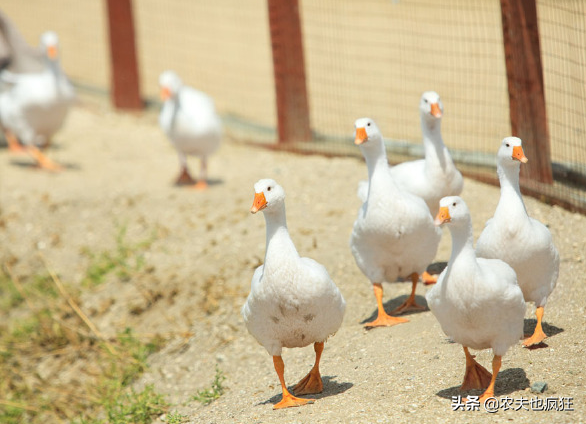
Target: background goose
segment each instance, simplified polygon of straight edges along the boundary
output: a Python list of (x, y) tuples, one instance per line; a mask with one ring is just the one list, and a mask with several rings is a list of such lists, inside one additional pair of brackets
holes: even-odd
[[(222, 132), (221, 120), (216, 112), (213, 100), (206, 94), (184, 85), (179, 77), (172, 71), (165, 71), (160, 75), (159, 82), (161, 89), (161, 98), (164, 102), (159, 117), (159, 124), (174, 146), (178, 154), (181, 170), (176, 185), (193, 185), (197, 189), (207, 189), (207, 158), (219, 148)], [(201, 162), (199, 179), (196, 184), (189, 172), (186, 155), (195, 155), (200, 157)]]
[[(509, 347), (517, 343), (523, 332), (523, 320), (526, 307), (522, 292), (517, 283), (514, 270), (506, 263), (497, 259), (477, 258), (473, 247), (472, 224), (468, 207), (462, 199), (456, 196), (441, 199), (436, 225), (447, 224), (452, 236), (452, 253), (447, 267), (439, 276), (438, 283), (429, 290), (426, 296), (429, 307), (439, 322), (444, 333), (457, 343), (463, 346), (466, 357), (466, 370), (461, 390), (487, 388), (479, 400), (494, 396), (494, 384), (501, 365), (501, 359)], [(492, 348), (494, 355), (492, 366), (492, 376), (486, 369), (476, 362), (469, 352), (468, 348), (477, 349)]]
[(523, 152), (521, 139), (514, 137), (506, 137), (502, 142), (497, 155), (497, 168), (501, 189), (500, 199), (493, 218), (487, 221), (486, 225), (478, 240), (476, 250), (478, 256), (486, 258), (498, 258), (508, 263), (515, 271), (526, 301), (535, 303), (536, 309), (537, 324), (533, 335), (525, 340), (523, 344), (527, 346), (539, 344), (547, 337), (542, 328), (542, 319), (547, 299), (555, 287), (558, 278), (560, 257), (552, 239), (551, 233), (545, 225), (528, 215), (519, 187), (519, 173), (521, 164), (528, 161)]
[[(426, 203), (433, 218), (437, 213), (440, 198), (451, 195), (459, 195), (463, 188), (463, 177), (456, 167), (447, 148), (444, 143), (441, 132), (441, 124), (443, 113), (443, 105), (438, 94), (433, 91), (427, 91), (422, 94), (419, 105), (420, 118), (425, 156), (424, 159), (400, 163), (390, 168), (391, 175), (396, 183), (403, 189), (422, 198)], [(368, 181), (359, 183), (358, 196), (365, 202), (368, 190)], [(437, 275), (431, 275), (424, 271), (422, 278), (426, 284), (434, 284), (437, 280)]]
[(251, 212), (263, 211), (266, 223), (266, 251), (264, 264), (256, 269), (252, 278), (251, 291), (242, 309), (242, 314), (247, 329), (255, 338), (273, 357), (274, 366), (282, 386), (283, 399), (273, 407), (277, 409), (312, 403), (314, 399), (303, 399), (295, 397), (287, 390), (284, 379), (284, 364), (281, 356), (283, 348), (303, 347), (313, 343), (316, 355), (314, 367), (294, 388), (295, 395), (321, 393), (323, 386), (319, 370), (319, 363), (326, 339), (337, 331), (341, 325), (345, 309), (345, 301), (324, 267), (312, 259), (300, 257), (287, 230), (283, 188), (272, 179), (262, 179), (255, 184), (255, 196)]
[(392, 313), (400, 313), (412, 309), (425, 309), (415, 303), (415, 292), (418, 279), (435, 256), (442, 232), (434, 226), (433, 220), (423, 199), (404, 190), (396, 183), (390, 172), (382, 136), (374, 121), (368, 118), (362, 118), (355, 121), (356, 135), (355, 143), (359, 146), (366, 160), (369, 177), (368, 193), (355, 221), (350, 242), (351, 249), (358, 266), (372, 283), (378, 307), (378, 317), (373, 321), (364, 325), (368, 327), (381, 326), (389, 326), (409, 321), (406, 319), (389, 316), (384, 310), (382, 302), (382, 282), (395, 282), (397, 278), (410, 276), (412, 280), (412, 291), (408, 299)]
[(42, 72), (44, 68), (43, 53), (41, 50), (29, 46), (14, 24), (4, 13), (0, 11), (0, 70), (8, 70), (14, 73), (29, 73)]
[[(444, 143), (441, 133), (441, 124), (443, 113), (443, 105), (438, 94), (432, 90), (422, 93), (419, 106), (421, 127), (423, 135), (425, 158), (413, 161), (404, 162), (390, 168), (391, 173), (396, 183), (404, 189), (424, 199), (433, 217), (437, 214), (440, 198), (451, 195), (459, 195), (463, 188), (463, 179), (461, 173), (457, 170), (449, 152)], [(359, 188), (359, 196), (364, 202), (368, 189), (368, 182), (362, 182)]]
[(51, 31), (47, 31), (41, 35), (41, 46), (44, 52), (45, 69), (41, 72), (17, 74), (5, 70), (0, 73), (0, 79), (9, 87), (0, 93), (0, 123), (4, 130), (6, 138), (12, 150), (20, 150), (19, 141), (24, 146), (24, 150), (32, 156), (41, 167), (51, 170), (57, 170), (62, 168), (41, 153), (37, 146), (43, 147), (49, 144), (53, 135), (62, 127), (70, 107), (75, 100), (74, 89), (59, 66), (58, 35)]

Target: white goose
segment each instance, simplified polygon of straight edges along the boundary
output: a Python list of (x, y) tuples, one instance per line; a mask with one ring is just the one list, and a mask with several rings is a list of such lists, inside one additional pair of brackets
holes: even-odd
[[(164, 102), (159, 117), (159, 124), (174, 146), (178, 154), (181, 169), (182, 170), (175, 184), (181, 185), (188, 184), (199, 190), (207, 188), (207, 158), (219, 148), (222, 132), (221, 120), (217, 114), (213, 100), (206, 94), (183, 84), (175, 72), (171, 71), (165, 71), (160, 75), (159, 82), (161, 89), (161, 98)], [(199, 178), (196, 185), (188, 170), (186, 154), (199, 156), (201, 161)]]
[(299, 256), (287, 229), (283, 188), (272, 179), (262, 179), (255, 184), (255, 195), (251, 213), (263, 211), (266, 223), (266, 251), (264, 264), (256, 269), (252, 278), (251, 291), (241, 311), (248, 330), (273, 358), (274, 365), (282, 387), (283, 398), (273, 409), (300, 406), (315, 400), (295, 397), (287, 390), (284, 379), (284, 364), (281, 356), (283, 348), (303, 347), (313, 343), (316, 355), (314, 367), (294, 388), (295, 395), (321, 393), (323, 386), (319, 370), (319, 363), (326, 339), (337, 331), (341, 325), (345, 309), (345, 301), (324, 267), (312, 259)]
[[(443, 114), (443, 105), (438, 94), (432, 90), (422, 93), (419, 106), (425, 158), (419, 160), (404, 162), (390, 168), (391, 173), (396, 183), (404, 189), (424, 199), (433, 217), (437, 214), (439, 201), (443, 197), (450, 195), (459, 195), (463, 188), (463, 179), (461, 174), (455, 166), (450, 154), (443, 141), (441, 133), (441, 122)], [(367, 182), (362, 182), (359, 191), (359, 197), (364, 201), (368, 192)]]
[(523, 342), (526, 347), (539, 344), (547, 337), (542, 328), (542, 319), (547, 299), (555, 287), (558, 278), (560, 258), (549, 231), (545, 225), (528, 215), (519, 187), (519, 174), (521, 163), (527, 162), (522, 147), (521, 139), (514, 137), (506, 137), (502, 142), (497, 155), (497, 168), (501, 189), (500, 199), (493, 218), (487, 221), (486, 225), (478, 240), (476, 250), (479, 257), (500, 259), (508, 263), (515, 271), (526, 302), (535, 302), (536, 308), (537, 324), (533, 335)]
[[(473, 246), (472, 224), (468, 207), (459, 196), (444, 197), (440, 202), (436, 225), (447, 224), (452, 236), (452, 253), (447, 267), (439, 276), (438, 283), (427, 292), (426, 297), (429, 306), (447, 336), (463, 346), (466, 358), (466, 370), (461, 390), (478, 389), (487, 388), (480, 398), (481, 402), (494, 395), (494, 384), (501, 365), (501, 359), (509, 347), (517, 343), (523, 332), (523, 320), (526, 307), (522, 292), (517, 283), (514, 270), (502, 260), (477, 258)], [(468, 348), (477, 349), (492, 348), (494, 355), (492, 366), (492, 376), (486, 369), (476, 362), (469, 352)]]
[(434, 226), (432, 217), (423, 199), (403, 190), (395, 182), (390, 172), (382, 136), (374, 121), (368, 118), (362, 118), (355, 121), (356, 135), (355, 143), (359, 146), (366, 160), (369, 177), (368, 193), (365, 201), (360, 209), (352, 231), (350, 246), (358, 266), (372, 283), (378, 307), (378, 316), (374, 321), (366, 323), (366, 327), (389, 326), (409, 321), (406, 319), (389, 316), (384, 310), (382, 302), (382, 282), (395, 282), (397, 278), (410, 276), (412, 280), (412, 291), (408, 299), (392, 313), (398, 313), (413, 309), (425, 309), (415, 303), (415, 292), (418, 279), (435, 256), (442, 232)]
[(8, 71), (3, 71), (0, 76), (3, 81), (8, 83), (11, 87), (0, 94), (0, 123), (4, 130), (9, 145), (12, 150), (20, 150), (19, 141), (24, 145), (24, 149), (35, 159), (41, 167), (51, 170), (57, 170), (62, 168), (42, 154), (37, 146), (45, 147), (49, 144), (53, 135), (62, 127), (70, 107), (75, 102), (75, 95), (73, 87), (60, 68), (58, 56), (58, 36), (53, 32), (49, 31), (42, 34), (41, 39), (41, 46), (44, 50), (45, 70), (38, 73), (15, 74)]

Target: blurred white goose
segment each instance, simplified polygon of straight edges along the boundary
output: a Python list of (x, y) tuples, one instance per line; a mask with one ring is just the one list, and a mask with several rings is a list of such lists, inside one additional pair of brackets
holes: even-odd
[[(164, 102), (159, 117), (159, 124), (174, 146), (179, 156), (181, 172), (176, 182), (177, 185), (190, 185), (199, 190), (207, 188), (207, 158), (219, 148), (222, 132), (221, 120), (217, 114), (213, 100), (206, 94), (183, 84), (175, 72), (171, 71), (165, 71), (160, 75), (159, 82), (161, 90), (161, 98)], [(186, 154), (199, 156), (201, 161), (199, 178), (196, 185), (188, 170)]]
[[(396, 183), (402, 188), (424, 199), (433, 218), (437, 213), (440, 198), (450, 195), (459, 195), (463, 188), (463, 179), (461, 174), (456, 168), (450, 154), (443, 141), (441, 133), (441, 123), (443, 112), (443, 105), (438, 94), (432, 90), (422, 93), (419, 106), (425, 158), (419, 160), (404, 162), (390, 168), (391, 173)], [(361, 183), (358, 196), (365, 202), (368, 189), (367, 181)]]
[(326, 339), (337, 331), (341, 325), (345, 309), (345, 301), (324, 267), (312, 259), (299, 256), (287, 229), (283, 188), (272, 179), (263, 179), (254, 184), (255, 195), (251, 213), (263, 211), (266, 223), (266, 251), (264, 264), (256, 269), (252, 279), (251, 291), (241, 311), (248, 330), (273, 358), (274, 366), (282, 386), (283, 398), (273, 409), (290, 407), (313, 403), (314, 399), (304, 399), (295, 397), (287, 390), (284, 379), (284, 364), (281, 356), (283, 348), (303, 347), (313, 343), (316, 355), (314, 367), (294, 388), (295, 395), (321, 393), (323, 386), (319, 370), (319, 363)]
[[(487, 388), (480, 398), (481, 402), (494, 395), (494, 383), (501, 366), (501, 359), (510, 346), (518, 342), (523, 332), (523, 320), (526, 307), (521, 290), (517, 283), (514, 270), (502, 260), (477, 258), (473, 246), (472, 223), (467, 205), (459, 196), (444, 197), (440, 202), (436, 225), (447, 224), (452, 236), (452, 253), (447, 267), (439, 276), (438, 283), (427, 292), (426, 297), (429, 307), (439, 322), (443, 331), (454, 341), (462, 345), (466, 356), (466, 370), (461, 390), (478, 389)], [(469, 352), (469, 347), (476, 350), (489, 348), (493, 349), (492, 376), (486, 369), (476, 362)]]
[(500, 199), (493, 218), (488, 220), (477, 242), (476, 252), (479, 257), (500, 259), (508, 263), (515, 271), (526, 302), (535, 302), (536, 308), (537, 324), (533, 335), (523, 342), (526, 347), (539, 344), (547, 337), (542, 328), (542, 319), (547, 299), (555, 287), (558, 278), (560, 257), (552, 239), (551, 233), (545, 225), (528, 215), (519, 187), (520, 164), (528, 161), (523, 151), (521, 138), (507, 137), (502, 142), (497, 155), (497, 168), (501, 189)]
[(11, 87), (0, 93), (0, 123), (3, 128), (10, 147), (14, 150), (19, 150), (19, 140), (23, 145), (25, 150), (35, 159), (41, 167), (51, 170), (57, 170), (61, 167), (40, 152), (37, 146), (45, 147), (49, 144), (53, 135), (62, 127), (70, 107), (75, 102), (75, 95), (73, 87), (59, 66), (58, 43), (58, 37), (53, 31), (47, 31), (41, 35), (41, 47), (45, 53), (44, 58), (46, 67), (42, 72), (17, 74), (4, 70), (0, 75), (0, 79)]
[(390, 172), (382, 136), (375, 122), (368, 118), (362, 118), (355, 121), (356, 135), (355, 143), (359, 146), (366, 160), (369, 177), (368, 193), (365, 201), (360, 209), (352, 231), (350, 246), (358, 266), (372, 283), (378, 307), (378, 316), (374, 321), (366, 323), (366, 327), (389, 326), (409, 321), (406, 319), (389, 316), (384, 310), (382, 302), (382, 282), (395, 282), (397, 278), (410, 276), (412, 280), (412, 291), (408, 299), (392, 313), (400, 313), (412, 309), (426, 309), (415, 302), (415, 292), (418, 279), (435, 256), (442, 232), (434, 226), (432, 217), (423, 199), (400, 188)]

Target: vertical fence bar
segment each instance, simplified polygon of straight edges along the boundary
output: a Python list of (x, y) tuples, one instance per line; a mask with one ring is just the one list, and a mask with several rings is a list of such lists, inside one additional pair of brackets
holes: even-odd
[(303, 47), (301, 27), (298, 5), (298, 0), (267, 0), (272, 48), (278, 122), (278, 130), (279, 142), (298, 141), (306, 141), (311, 140), (308, 99), (307, 95)]
[(140, 109), (144, 106), (140, 96), (138, 69), (132, 8), (132, 0), (107, 0), (111, 66), (111, 98), (115, 107), (125, 109)]
[(537, 19), (536, 0), (500, 0), (501, 6), (503, 37), (508, 84), (511, 126), (513, 135), (520, 137), (523, 141), (524, 149), (529, 159), (527, 166), (521, 167), (521, 178), (535, 180), (549, 184), (553, 183), (550, 149), (550, 140), (548, 131), (539, 35)]

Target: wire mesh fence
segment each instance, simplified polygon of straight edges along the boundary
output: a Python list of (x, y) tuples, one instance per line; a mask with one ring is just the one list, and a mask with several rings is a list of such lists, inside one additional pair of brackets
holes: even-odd
[[(422, 156), (418, 104), (422, 91), (433, 90), (440, 94), (445, 108), (442, 130), (446, 144), (460, 167), (470, 175), (486, 180), (495, 179), (495, 154), (502, 138), (511, 134), (500, 4), (498, 0), (324, 0), (317, 2), (298, 0), (301, 19), (312, 141), (288, 143), (287, 149), (306, 152), (320, 152), (333, 155), (360, 154), (351, 143), (354, 119), (363, 116), (374, 117), (387, 139), (391, 162)], [(267, 144), (277, 144), (277, 112), (267, 0), (203, 0), (195, 2), (140, 0), (133, 3), (142, 96), (149, 99), (156, 99), (158, 74), (166, 69), (174, 69), (186, 83), (211, 94), (224, 118), (228, 132), (234, 137)], [(537, 6), (545, 86), (545, 93), (555, 182), (552, 187), (528, 182), (527, 191), (573, 208), (586, 210), (586, 117), (586, 5), (580, 0), (537, 0)], [(77, 84), (107, 92), (110, 76), (105, 5), (103, 0), (55, 0), (50, 3), (39, 0), (5, 0), (2, 6), (31, 44), (36, 44), (42, 30), (53, 29), (59, 33), (63, 47), (63, 67)]]

